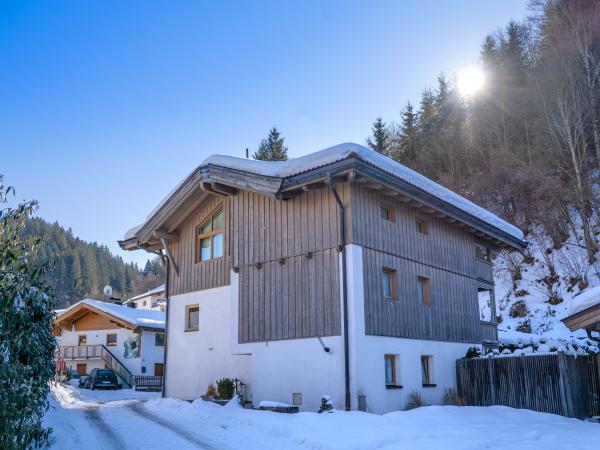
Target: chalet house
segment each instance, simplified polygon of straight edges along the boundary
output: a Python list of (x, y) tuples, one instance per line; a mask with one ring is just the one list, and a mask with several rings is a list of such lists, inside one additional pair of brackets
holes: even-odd
[(129, 299), (124, 302), (127, 306), (135, 308), (157, 310), (162, 312), (166, 312), (165, 288), (165, 284), (161, 284), (161, 285), (144, 293), (140, 294)]
[(135, 309), (98, 300), (85, 299), (60, 312), (55, 319), (54, 332), (59, 344), (57, 356), (65, 360), (66, 366), (77, 370), (80, 375), (87, 374), (94, 368), (113, 368), (126, 386), (132, 387), (135, 375), (163, 375), (165, 339), (165, 312)]
[(493, 214), (398, 163), (366, 148), (350, 142), (284, 162), (265, 162), (214, 154), (197, 167), (152, 211), (143, 224), (128, 231), (119, 245), (126, 250), (142, 249), (163, 254), (167, 262), (167, 333), (168, 337), (165, 396), (194, 400), (206, 392), (208, 384), (222, 377), (238, 378), (247, 384), (247, 397), (256, 405), (264, 399), (299, 405), (302, 410), (318, 410), (321, 395), (329, 393), (336, 407), (382, 413), (403, 408), (410, 393), (419, 391), (427, 402), (440, 403), (445, 388), (455, 388), (455, 363), (471, 346), (494, 345), (497, 335), (491, 255), (499, 249), (524, 249), (523, 232)]

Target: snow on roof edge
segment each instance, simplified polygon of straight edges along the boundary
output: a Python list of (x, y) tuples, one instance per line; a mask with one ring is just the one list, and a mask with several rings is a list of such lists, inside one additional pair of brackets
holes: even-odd
[(600, 286), (596, 286), (585, 291), (576, 296), (569, 302), (568, 309), (568, 316), (574, 315), (580, 312), (597, 305), (600, 305)]

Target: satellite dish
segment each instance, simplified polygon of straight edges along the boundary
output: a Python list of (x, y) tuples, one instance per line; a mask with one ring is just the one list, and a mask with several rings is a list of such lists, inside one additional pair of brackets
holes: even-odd
[(103, 289), (103, 292), (106, 297), (111, 297), (113, 293), (113, 290), (111, 286), (110, 285), (106, 285)]

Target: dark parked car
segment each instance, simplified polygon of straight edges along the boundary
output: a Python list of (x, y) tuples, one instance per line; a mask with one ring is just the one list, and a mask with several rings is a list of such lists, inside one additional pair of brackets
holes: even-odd
[(119, 385), (117, 377), (115, 373), (112, 369), (93, 369), (90, 373), (86, 380), (85, 385), (86, 388), (90, 388), (93, 390), (97, 388), (105, 388), (118, 389)]

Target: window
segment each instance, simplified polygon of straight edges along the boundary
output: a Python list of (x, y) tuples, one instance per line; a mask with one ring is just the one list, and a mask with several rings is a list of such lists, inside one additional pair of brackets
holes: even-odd
[(496, 322), (496, 314), (494, 310), (493, 297), (492, 290), (488, 289), (478, 288), (478, 299), (480, 315), (480, 320), (490, 322)]
[(417, 285), (418, 289), (418, 294), (419, 302), (423, 304), (430, 305), (431, 303), (431, 299), (430, 286), (429, 279), (425, 277), (419, 276)]
[(165, 334), (161, 333), (156, 333), (155, 336), (155, 346), (160, 346), (164, 347), (165, 345)]
[(198, 331), (199, 327), (199, 305), (186, 305), (186, 322), (185, 331)]
[(221, 206), (217, 211), (212, 214), (201, 226), (197, 228), (196, 247), (196, 262), (201, 262), (216, 258), (222, 257), (224, 253), (224, 216), (223, 209)]
[(86, 335), (79, 335), (78, 340), (78, 345), (86, 345), (87, 337)]
[(396, 377), (396, 355), (389, 354), (384, 355), (385, 369), (385, 380), (386, 386), (397, 386)]
[(477, 259), (489, 262), (491, 262), (491, 252), (489, 248), (488, 248), (483, 245), (476, 243), (475, 246), (475, 255)]
[(380, 218), (387, 221), (393, 222), (395, 221), (394, 212), (393, 208), (389, 205), (381, 204), (379, 210), (380, 208)]
[(416, 218), (416, 231), (419, 233), (424, 234), (428, 234), (428, 224), (426, 220), (421, 218)]
[(421, 355), (422, 378), (422, 383), (423, 387), (435, 387), (436, 385), (432, 383), (432, 361), (433, 357), (428, 355)]
[(116, 346), (117, 344), (117, 335), (116, 333), (106, 334), (106, 346)]
[(383, 292), (384, 298), (391, 299), (398, 299), (397, 288), (397, 274), (396, 270), (384, 267), (382, 270), (382, 276)]

